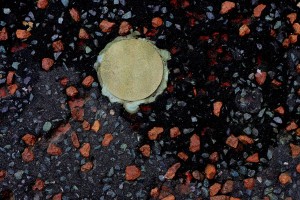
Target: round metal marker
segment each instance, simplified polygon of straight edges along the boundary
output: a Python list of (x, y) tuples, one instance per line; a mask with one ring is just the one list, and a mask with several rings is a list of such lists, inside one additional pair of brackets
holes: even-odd
[(167, 83), (168, 71), (166, 63), (170, 58), (169, 52), (159, 49), (149, 41), (145, 39), (136, 38), (132, 36), (125, 37), (119, 37), (107, 45), (104, 50), (101, 51), (95, 64), (99, 80), (102, 87), (102, 94), (109, 97), (110, 101), (122, 103), (127, 111), (132, 113), (138, 111), (138, 105), (142, 103), (148, 103), (153, 102), (158, 95), (161, 94), (166, 87)]

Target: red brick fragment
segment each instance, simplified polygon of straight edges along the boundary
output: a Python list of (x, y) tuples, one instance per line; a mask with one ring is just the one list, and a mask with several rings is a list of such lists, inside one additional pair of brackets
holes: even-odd
[(285, 185), (292, 182), (291, 175), (290, 177), (289, 173), (285, 172), (283, 173), (281, 173), (279, 177), (279, 182), (283, 185)]
[(216, 167), (214, 165), (210, 164), (208, 164), (205, 169), (205, 174), (206, 178), (210, 180), (214, 178), (217, 172)]
[(179, 162), (174, 164), (167, 170), (167, 171), (165, 175), (163, 176), (167, 179), (172, 179), (174, 178), (176, 173), (179, 168), (180, 168), (181, 164)]
[(164, 130), (162, 127), (153, 127), (152, 129), (148, 131), (148, 138), (151, 140), (156, 140), (158, 137)]
[(194, 153), (200, 150), (200, 138), (197, 134), (193, 134), (191, 138), (190, 139), (190, 143), (189, 150)]
[(244, 182), (244, 187), (249, 190), (252, 190), (254, 188), (255, 184), (255, 179), (253, 178), (246, 178), (248, 179), (244, 179), (243, 184)]
[(127, 181), (131, 181), (136, 180), (139, 176), (140, 178), (141, 172), (141, 171), (137, 166), (133, 165), (129, 166), (127, 166), (125, 172), (125, 178)]
[(2, 169), (0, 171), (0, 182), (4, 180), (6, 176), (6, 171)]
[(22, 155), (22, 160), (25, 162), (30, 162), (34, 160), (34, 154), (33, 152), (30, 148), (26, 147), (23, 152)]
[(71, 135), (71, 139), (72, 143), (75, 148), (79, 148), (80, 147), (80, 143), (77, 135), (75, 132), (72, 132)]
[(13, 82), (13, 80), (15, 73), (14, 71), (9, 71), (7, 76), (6, 79), (6, 83), (7, 85), (11, 85)]
[(25, 30), (18, 29), (16, 32), (16, 37), (20, 39), (26, 39), (31, 36), (31, 33), (29, 31)]
[(81, 39), (89, 39), (90, 37), (88, 33), (87, 33), (85, 29), (81, 28), (80, 28), (78, 37)]
[(142, 155), (146, 157), (150, 157), (151, 149), (150, 150), (150, 145), (146, 144), (142, 146), (138, 149), (141, 151)]
[(255, 7), (253, 13), (254, 17), (258, 17), (257, 18), (261, 16), (262, 11), (266, 8), (266, 5), (262, 4), (259, 4), (259, 5)]
[(259, 162), (259, 155), (260, 154), (256, 153), (250, 156), (246, 159), (246, 162), (257, 163)]
[(62, 41), (60, 40), (53, 42), (52, 45), (53, 49), (55, 52), (59, 52), (64, 50), (64, 45)]
[(50, 58), (43, 58), (42, 61), (42, 67), (45, 71), (49, 71), (50, 69), (53, 65), (54, 64), (54, 60)]
[(170, 137), (172, 138), (179, 137), (177, 136), (181, 135), (181, 133), (178, 127), (174, 127), (170, 129)]
[(132, 28), (132, 27), (127, 21), (123, 21), (123, 23), (122, 21), (119, 27), (119, 33), (118, 31), (119, 35), (123, 36), (129, 33), (129, 32)]
[(211, 187), (210, 185), (209, 192), (210, 190), (210, 195), (211, 197), (216, 195), (221, 189), (221, 184), (219, 183), (214, 183)]
[(91, 170), (92, 170), (93, 166), (94, 166), (92, 162), (89, 162), (85, 163), (85, 164), (81, 166), (81, 171), (83, 172), (87, 172)]
[(230, 1), (226, 1), (222, 3), (221, 7), (220, 14), (225, 14), (232, 10), (234, 7), (235, 9), (235, 3)]
[(78, 92), (77, 88), (73, 86), (69, 86), (66, 90), (66, 94), (70, 97), (75, 97), (78, 93)]
[(0, 41), (4, 41), (8, 39), (8, 35), (7, 31), (5, 27), (4, 26), (0, 32)]
[(99, 28), (100, 28), (102, 32), (106, 33), (111, 32), (112, 28), (116, 25), (115, 24), (114, 22), (110, 22), (107, 20), (102, 20), (100, 24), (99, 23)]
[(81, 150), (79, 150), (82, 156), (88, 158), (90, 155), (90, 151), (91, 147), (89, 143), (84, 143), (80, 149)]
[(77, 9), (73, 8), (72, 7), (69, 11), (70, 14), (72, 18), (75, 22), (79, 22), (80, 20), (80, 15)]
[(231, 135), (227, 138), (226, 143), (227, 145), (233, 148), (237, 148), (238, 144), (238, 138), (233, 135)]
[(47, 153), (50, 155), (54, 156), (58, 156), (62, 154), (62, 152), (61, 148), (52, 143), (50, 143), (47, 149)]
[(62, 193), (59, 193), (57, 194), (52, 197), (52, 200), (62, 200)]
[(152, 19), (152, 25), (154, 28), (158, 28), (158, 27), (162, 26), (163, 22), (163, 21), (160, 17), (156, 17)]
[(104, 136), (103, 140), (102, 141), (102, 146), (106, 147), (109, 146), (110, 143), (113, 139), (113, 135), (110, 133), (106, 133)]
[(93, 76), (89, 75), (90, 76), (85, 77), (83, 81), (82, 80), (82, 85), (86, 87), (87, 88), (91, 87), (91, 86), (94, 81), (94, 80)]
[(37, 6), (39, 9), (43, 9), (47, 8), (49, 3), (48, 0), (38, 0), (37, 2)]
[(40, 191), (43, 190), (45, 185), (44, 181), (38, 178), (37, 178), (34, 185), (32, 186), (32, 190), (35, 190), (33, 191), (38, 190)]

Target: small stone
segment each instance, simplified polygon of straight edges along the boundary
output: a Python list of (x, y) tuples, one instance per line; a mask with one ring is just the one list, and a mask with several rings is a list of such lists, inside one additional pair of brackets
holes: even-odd
[(250, 156), (246, 159), (246, 162), (257, 163), (259, 162), (259, 155), (260, 154), (256, 153)]
[(113, 135), (110, 133), (106, 133), (104, 136), (103, 140), (102, 141), (102, 146), (106, 147), (109, 146), (110, 143), (113, 139)]
[(279, 182), (283, 185), (285, 185), (292, 182), (291, 176), (286, 172), (282, 173), (281, 173), (279, 177)]
[(167, 179), (172, 179), (174, 178), (176, 173), (179, 168), (180, 168), (181, 164), (179, 162), (174, 164), (167, 170), (167, 171), (165, 175), (163, 176)]
[(214, 165), (210, 164), (208, 164), (205, 169), (205, 174), (206, 178), (210, 180), (214, 178), (217, 172), (216, 167)]
[(95, 132), (96, 134), (98, 132), (101, 127), (100, 121), (99, 120), (95, 120), (91, 128), (91, 130)]
[(127, 181), (131, 181), (136, 180), (139, 176), (140, 178), (141, 172), (141, 170), (137, 167), (134, 165), (130, 165), (132, 166), (127, 166), (125, 172), (125, 178)]
[(231, 180), (227, 180), (223, 185), (221, 191), (222, 194), (227, 194), (233, 191), (234, 183), (235, 182)]
[(213, 105), (213, 114), (218, 117), (220, 116), (221, 110), (223, 103), (220, 101), (216, 101), (218, 102), (214, 102)]
[(242, 37), (249, 34), (250, 32), (250, 31), (249, 27), (245, 24), (243, 25), (239, 28), (239, 35)]
[(4, 180), (6, 176), (6, 171), (1, 169), (0, 172), (0, 182)]
[(170, 137), (172, 138), (179, 137), (177, 136), (181, 135), (181, 133), (178, 127), (174, 127), (170, 129)]
[(158, 198), (160, 191), (159, 193), (159, 189), (160, 188), (156, 187), (152, 189), (151, 188), (150, 195), (151, 197), (155, 199)]
[(123, 36), (128, 34), (129, 32), (132, 28), (132, 26), (126, 21), (122, 21), (124, 22), (121, 22), (119, 29), (119, 35)]
[(291, 143), (290, 145), (291, 153), (292, 157), (295, 158), (299, 156), (300, 154), (300, 146), (296, 145), (295, 145)]
[(20, 39), (26, 39), (31, 36), (31, 33), (29, 31), (25, 30), (18, 29), (16, 32), (16, 37)]
[(62, 152), (61, 148), (52, 143), (50, 143), (47, 149), (47, 153), (50, 155), (54, 156), (58, 156), (62, 154)]
[(92, 83), (94, 82), (94, 78), (90, 75), (86, 77), (85, 77), (83, 81), (82, 80), (82, 85), (86, 87), (87, 88), (91, 87)]
[(106, 33), (111, 32), (112, 28), (116, 25), (115, 24), (114, 22), (110, 22), (107, 20), (102, 20), (100, 24), (99, 23), (99, 28), (100, 28), (102, 32)]
[(256, 16), (257, 18), (261, 16), (262, 11), (266, 8), (266, 5), (262, 4), (259, 4), (259, 5), (255, 7), (253, 13), (255, 18)]
[(43, 131), (48, 132), (50, 129), (51, 131), (52, 126), (51, 122), (45, 122), (43, 126)]
[(251, 144), (255, 143), (253, 142), (255, 141), (251, 138), (245, 135), (240, 135), (239, 137), (238, 135), (238, 140), (244, 144), (246, 145)]
[(71, 139), (72, 143), (75, 148), (79, 148), (80, 147), (80, 143), (77, 135), (75, 132), (72, 132), (71, 135)]
[(90, 37), (88, 33), (87, 33), (85, 29), (81, 28), (80, 28), (78, 37), (81, 39), (89, 39)]
[(163, 22), (163, 21), (160, 17), (156, 17), (152, 19), (152, 25), (154, 28), (158, 28), (158, 27), (162, 26)]
[(179, 158), (185, 161), (188, 159), (188, 155), (187, 154), (183, 152), (179, 152), (177, 155)]
[(227, 139), (226, 142), (227, 145), (233, 148), (237, 148), (238, 144), (238, 138), (231, 134)]
[(142, 155), (146, 157), (150, 157), (151, 149), (150, 150), (150, 145), (146, 144), (139, 148), (140, 152), (141, 150)]
[(259, 70), (258, 70), (255, 75), (255, 79), (258, 85), (263, 85), (266, 79), (267, 75), (267, 73), (266, 72), (262, 72)]
[(0, 32), (0, 41), (4, 41), (8, 39), (8, 35), (7, 31), (5, 27), (4, 26)]
[(49, 3), (48, 4), (48, 0), (38, 0), (37, 2), (37, 6), (39, 9), (43, 9), (47, 8)]
[(300, 24), (298, 23), (294, 23), (293, 26), (294, 32), (296, 35), (300, 35)]
[(156, 140), (161, 133), (163, 133), (164, 129), (161, 127), (156, 127), (152, 128), (149, 132), (148, 130), (148, 138), (151, 140)]
[(54, 60), (50, 58), (43, 58), (42, 61), (42, 67), (45, 71), (49, 71), (50, 69), (53, 65), (54, 64)]
[(52, 197), (52, 200), (62, 200), (62, 193), (59, 193), (57, 194)]
[(295, 21), (297, 17), (297, 13), (291, 13), (287, 15), (287, 17), (289, 20), (292, 25)]
[(26, 134), (22, 137), (22, 139), (24, 142), (26, 144), (30, 146), (33, 146), (34, 145), (36, 141), (36, 137), (33, 135), (28, 133)]
[(246, 178), (248, 179), (244, 179), (243, 184), (244, 182), (244, 187), (249, 190), (252, 190), (254, 188), (255, 184), (255, 179), (253, 178)]
[(71, 97), (75, 97), (78, 93), (78, 92), (77, 88), (73, 86), (69, 86), (66, 90), (66, 92), (67, 96)]
[(197, 170), (196, 170), (192, 172), (192, 175), (194, 179), (202, 181), (204, 179), (204, 175)]
[(78, 9), (72, 8), (69, 10), (69, 12), (72, 18), (75, 22), (79, 22), (80, 20), (80, 15), (78, 11), (76, 10)]
[(22, 160), (25, 162), (30, 162), (34, 160), (34, 154), (32, 150), (28, 148), (25, 148), (22, 154)]
[(54, 52), (59, 52), (64, 50), (64, 46), (61, 40), (60, 40), (53, 42), (52, 45)]
[(220, 190), (221, 188), (221, 184), (219, 183), (214, 183), (211, 187), (210, 185), (209, 192), (210, 190), (210, 195), (211, 197), (216, 195)]
[(80, 149), (81, 150), (79, 150), (82, 156), (88, 158), (90, 155), (90, 148), (91, 148), (89, 143), (84, 143)]
[(190, 139), (190, 143), (189, 150), (194, 153), (200, 150), (200, 138), (197, 134), (193, 134), (191, 138)]
[(235, 3), (230, 1), (226, 1), (222, 3), (221, 7), (220, 14), (225, 14), (232, 10), (234, 7), (235, 9)]
[(85, 163), (85, 164), (81, 166), (81, 170), (82, 172), (86, 172), (90, 171), (93, 167), (93, 163), (92, 162), (89, 162)]
[(86, 131), (90, 130), (90, 123), (87, 121), (85, 119), (82, 123), (83, 130), (87, 130)]
[(37, 178), (34, 185), (32, 186), (32, 190), (35, 190), (33, 191), (38, 190), (40, 191), (43, 190), (45, 185), (44, 181), (38, 178)]

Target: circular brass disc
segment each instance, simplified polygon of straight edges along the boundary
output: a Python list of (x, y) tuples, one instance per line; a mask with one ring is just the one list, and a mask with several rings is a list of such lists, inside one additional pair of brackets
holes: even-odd
[(100, 70), (100, 75), (104, 86), (115, 96), (124, 100), (131, 101), (142, 100), (153, 94), (160, 84), (163, 76), (163, 64), (162, 59), (157, 51), (151, 43), (138, 39), (125, 39), (114, 43), (104, 52)]

